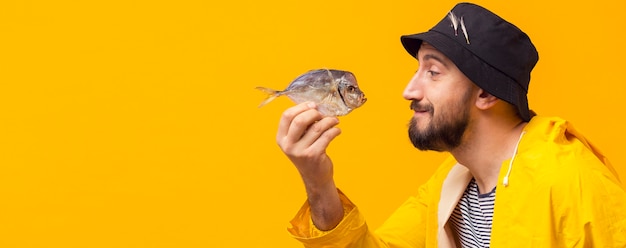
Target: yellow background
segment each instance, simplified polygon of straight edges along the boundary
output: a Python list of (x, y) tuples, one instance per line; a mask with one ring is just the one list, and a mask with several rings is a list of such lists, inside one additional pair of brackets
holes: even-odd
[[(313, 68), (335, 68), (353, 71), (369, 100), (363, 107), (340, 119), (343, 132), (328, 150), (336, 165), (336, 182), (366, 214), (370, 226), (376, 227), (428, 177), (445, 154), (415, 151), (406, 137), (406, 125), (410, 116), (409, 103), (401, 97), (402, 90), (416, 69), (416, 62), (402, 49), (398, 36), (424, 31), (436, 24), (456, 2), (452, 1), (342, 1), (328, 0), (300, 1), (61, 1), (1, 1), (0, 6), (0, 247), (301, 247), (286, 232), (289, 220), (306, 199), (298, 173), (275, 145), (274, 136), (281, 111), (294, 104), (282, 97), (262, 108), (256, 107), (266, 96), (253, 88), (260, 86), (282, 89), (298, 75)], [(623, 123), (626, 91), (624, 1), (483, 1), (478, 2), (519, 26), (531, 36), (540, 53), (540, 60), (534, 72), (529, 95), (530, 107), (542, 115), (556, 115), (568, 119), (611, 159), (622, 178), (626, 178)]]

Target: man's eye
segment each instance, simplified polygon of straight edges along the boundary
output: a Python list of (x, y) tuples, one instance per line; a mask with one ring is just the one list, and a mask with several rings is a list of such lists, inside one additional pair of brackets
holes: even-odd
[(435, 76), (441, 73), (432, 70), (428, 70), (430, 71), (426, 71), (432, 76)]

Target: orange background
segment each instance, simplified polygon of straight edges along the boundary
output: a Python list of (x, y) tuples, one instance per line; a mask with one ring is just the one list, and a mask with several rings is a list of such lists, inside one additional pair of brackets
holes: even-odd
[[(328, 149), (336, 165), (336, 182), (366, 214), (370, 226), (376, 227), (424, 181), (446, 155), (438, 153), (416, 151), (407, 139), (406, 126), (411, 114), (408, 102), (401, 97), (402, 91), (418, 65), (403, 49), (399, 41), (400, 35), (425, 31), (437, 23), (456, 2), (450, 1), (229, 1), (2, 1), (0, 8), (0, 247), (301, 247), (286, 231), (289, 221), (306, 198), (298, 173), (275, 145), (274, 136), (281, 111), (294, 104), (282, 97), (262, 108), (256, 107), (266, 96), (253, 88), (260, 86), (282, 89), (299, 74), (314, 68), (335, 68), (353, 71), (369, 100), (363, 107), (340, 119), (343, 132)], [(476, 2), (498, 13), (529, 33), (539, 51), (541, 59), (533, 73), (529, 97), (531, 108), (543, 115), (556, 115), (568, 119), (611, 159), (622, 178), (626, 178), (626, 161), (622, 149), (626, 134), (622, 130), (626, 91), (624, 1), (505, 1), (485, 0)]]

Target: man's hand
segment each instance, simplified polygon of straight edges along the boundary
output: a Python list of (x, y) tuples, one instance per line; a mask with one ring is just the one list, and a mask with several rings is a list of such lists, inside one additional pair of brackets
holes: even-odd
[(279, 146), (297, 168), (304, 182), (311, 210), (313, 222), (319, 230), (330, 230), (338, 224), (343, 217), (343, 209), (333, 178), (333, 166), (332, 162), (326, 153), (326, 149), (331, 141), (341, 133), (340, 129), (335, 127), (340, 121), (335, 117), (323, 117), (315, 108), (315, 103), (307, 102), (290, 108), (284, 112), (280, 121), (276, 139)]

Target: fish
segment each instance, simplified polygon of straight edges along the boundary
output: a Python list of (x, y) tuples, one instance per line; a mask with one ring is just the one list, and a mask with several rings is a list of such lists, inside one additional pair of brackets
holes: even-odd
[(324, 116), (344, 116), (363, 105), (367, 100), (364, 93), (359, 87), (357, 83), (356, 78), (352, 72), (334, 69), (313, 69), (299, 76), (289, 84), (287, 88), (283, 90), (276, 90), (265, 87), (257, 87), (255, 88), (268, 94), (267, 98), (258, 106), (260, 108), (278, 97), (285, 95), (294, 102), (298, 104), (307, 101), (311, 101), (317, 103), (317, 110)]

